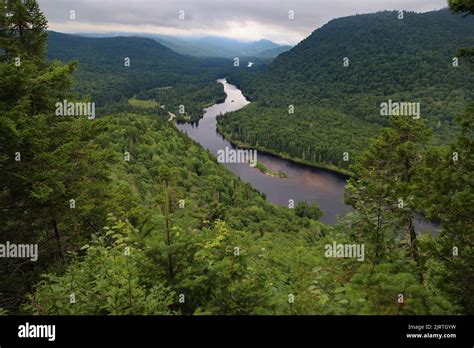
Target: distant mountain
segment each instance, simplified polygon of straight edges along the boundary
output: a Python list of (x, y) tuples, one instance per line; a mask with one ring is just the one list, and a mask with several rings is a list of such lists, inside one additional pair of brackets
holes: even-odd
[(289, 46), (285, 45), (286, 46), (282, 46), (266, 50), (258, 54), (257, 57), (265, 59), (271, 58), (275, 58), (281, 54), (282, 53), (289, 51), (292, 47), (293, 46)]
[(239, 55), (248, 56), (258, 56), (262, 52), (267, 51), (267, 50), (280, 47), (280, 45), (276, 44), (271, 41), (267, 40), (260, 40), (254, 42), (244, 43), (240, 43), (237, 41), (229, 43), (229, 49), (234, 47), (239, 48)]
[(157, 37), (156, 40), (181, 54), (188, 54), (198, 56), (221, 57), (231, 58), (238, 57), (258, 57), (261, 52), (281, 47), (280, 45), (268, 40), (262, 40), (251, 42), (242, 42), (242, 41), (218, 37), (207, 37), (199, 39), (179, 39), (161, 38)]
[(153, 40), (147, 38), (129, 37), (98, 37), (94, 38), (84, 37), (77, 35), (66, 34), (50, 31), (48, 37), (47, 54), (48, 58), (53, 58), (66, 61), (68, 60), (77, 59), (84, 63), (95, 64), (112, 63), (116, 61), (118, 66), (125, 57), (131, 57), (147, 64), (167, 64), (176, 65), (175, 61), (189, 58), (182, 56), (161, 44)]
[[(208, 57), (221, 57), (230, 58), (246, 56), (247, 57), (260, 57), (260, 54), (268, 50), (275, 49), (288, 46), (281, 46), (269, 40), (262, 40), (250, 42), (246, 42), (222, 37), (211, 36), (202, 38), (190, 38), (192, 37), (180, 38), (166, 35), (139, 33), (140, 34), (116, 32), (114, 33), (106, 33), (102, 34), (94, 33), (81, 33), (77, 35), (88, 37), (111, 37), (115, 36), (136, 37), (143, 37), (150, 38), (157, 41), (163, 45), (178, 53), (185, 55)], [(265, 59), (270, 56), (264, 56)]]

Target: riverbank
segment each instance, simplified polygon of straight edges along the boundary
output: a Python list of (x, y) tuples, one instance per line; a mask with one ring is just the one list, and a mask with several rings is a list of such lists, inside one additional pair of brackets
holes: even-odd
[(217, 122), (216, 130), (228, 141), (235, 146), (244, 149), (249, 149), (256, 150), (259, 152), (292, 162), (298, 164), (303, 165), (314, 168), (327, 170), (331, 172), (346, 176), (347, 177), (352, 177), (353, 173), (347, 169), (341, 168), (331, 164), (318, 163), (318, 164), (301, 159), (292, 157), (288, 155), (279, 153), (270, 149), (260, 146), (254, 146), (240, 141), (235, 139), (232, 139), (230, 135), (224, 131)]

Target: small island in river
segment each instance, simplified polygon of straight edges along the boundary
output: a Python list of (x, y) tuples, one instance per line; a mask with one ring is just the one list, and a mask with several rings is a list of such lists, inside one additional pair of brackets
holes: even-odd
[(255, 167), (261, 171), (263, 173), (267, 175), (269, 175), (273, 177), (286, 178), (288, 177), (286, 173), (285, 173), (280, 170), (277, 172), (272, 171), (261, 163), (262, 162), (257, 162), (256, 166)]

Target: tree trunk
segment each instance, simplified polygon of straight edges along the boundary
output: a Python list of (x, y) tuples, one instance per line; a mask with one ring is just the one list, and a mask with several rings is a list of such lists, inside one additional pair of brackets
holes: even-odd
[(169, 213), (169, 203), (168, 186), (166, 186), (165, 201), (165, 221), (166, 227), (165, 225), (166, 230), (166, 234), (168, 250), (168, 270), (170, 281), (173, 277), (172, 256), (170, 249), (169, 251), (171, 244), (170, 237), (170, 233), (169, 226), (170, 228)]
[(381, 211), (380, 202), (379, 204), (377, 216), (377, 220), (376, 239), (376, 243), (375, 258), (374, 265), (376, 265), (379, 263), (380, 253), (380, 246), (381, 242), (380, 239), (381, 219)]
[(52, 222), (53, 224), (54, 233), (57, 244), (58, 252), (59, 259), (62, 260), (64, 257), (63, 252), (63, 248), (61, 240), (61, 237), (58, 229), (56, 220), (53, 218)]
[(409, 220), (409, 226), (410, 243), (410, 247), (411, 255), (418, 264), (419, 256), (417, 244), (417, 237), (416, 232), (414, 226), (412, 217), (410, 215)]

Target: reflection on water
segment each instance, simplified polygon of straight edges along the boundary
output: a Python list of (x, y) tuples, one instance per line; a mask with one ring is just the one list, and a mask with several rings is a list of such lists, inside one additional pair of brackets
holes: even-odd
[[(225, 164), (232, 172), (261, 192), (265, 194), (269, 201), (282, 206), (288, 206), (290, 200), (312, 202), (316, 202), (325, 214), (321, 219), (322, 222), (333, 224), (337, 221), (337, 216), (343, 216), (353, 208), (343, 203), (344, 188), (346, 177), (340, 174), (325, 170), (299, 164), (258, 152), (258, 161), (274, 172), (282, 171), (287, 174), (289, 178), (278, 178), (263, 174), (257, 168), (253, 168), (248, 164)], [(220, 114), (241, 109), (249, 103), (237, 87), (228, 83), (224, 80), (217, 80), (223, 84), (227, 97), (224, 103), (214, 105), (205, 109), (203, 118), (197, 122), (192, 123), (178, 124), (177, 126), (181, 131), (186, 132), (189, 137), (198, 142), (216, 156), (218, 150), (227, 147), (236, 148), (216, 131), (216, 116)], [(432, 229), (432, 225), (428, 223), (423, 223), (419, 226)]]

